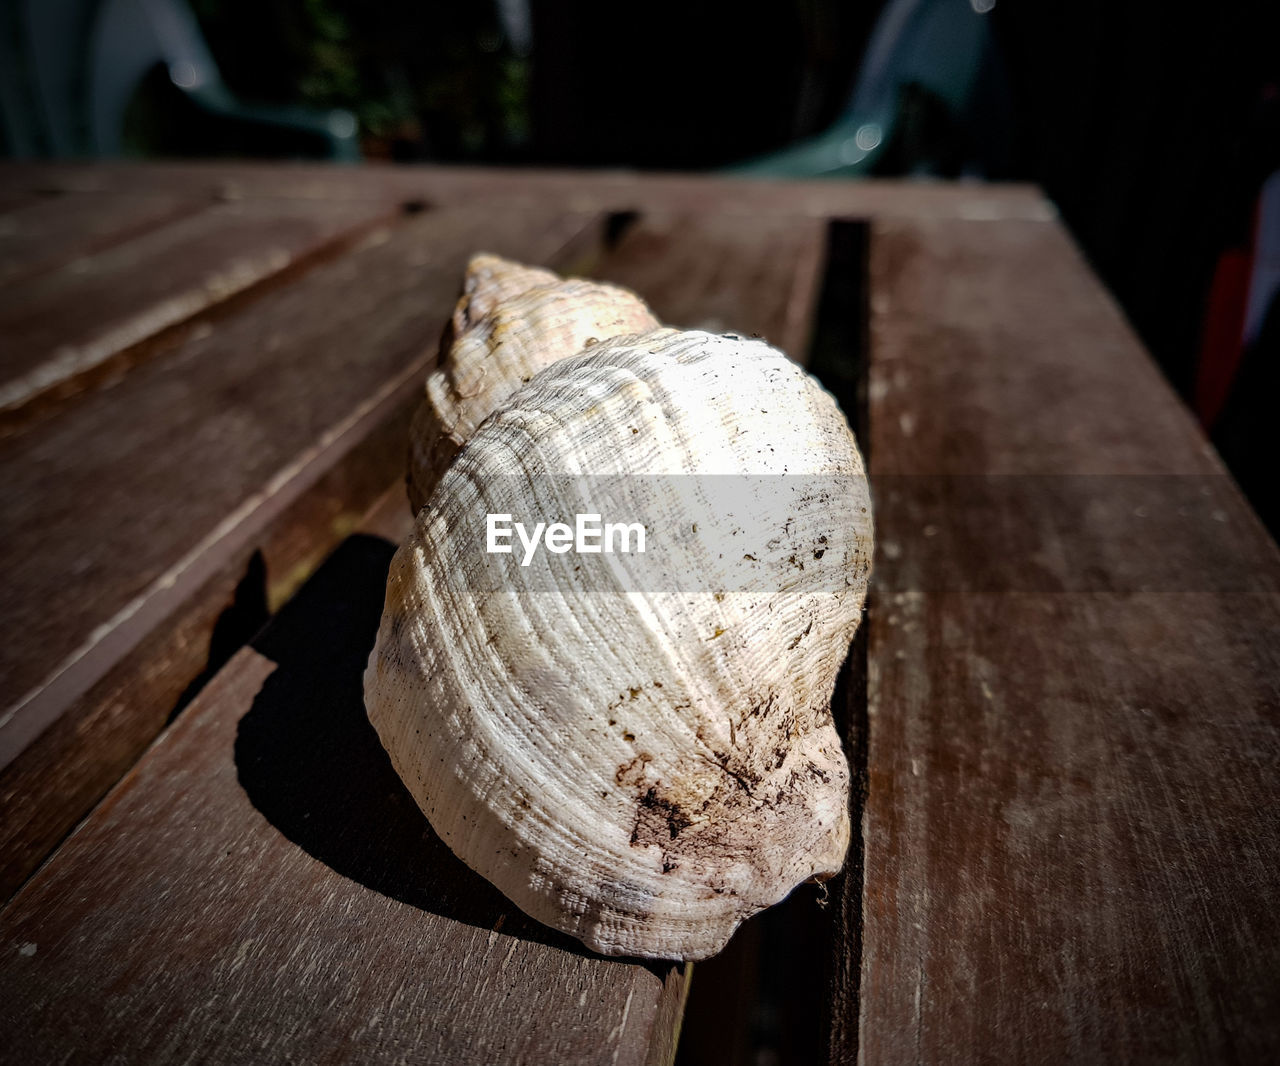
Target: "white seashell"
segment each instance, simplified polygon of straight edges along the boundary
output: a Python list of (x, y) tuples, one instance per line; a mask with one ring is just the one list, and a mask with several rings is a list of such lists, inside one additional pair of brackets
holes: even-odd
[[(677, 959), (706, 957), (720, 950), (741, 920), (783, 898), (799, 883), (839, 872), (850, 840), (849, 771), (829, 710), (834, 681), (860, 618), (872, 557), (872, 521), (863, 465), (851, 432), (834, 401), (805, 372), (763, 342), (659, 329), (643, 336), (614, 338), (546, 368), (495, 409), (440, 480), (391, 566), (384, 616), (365, 678), (367, 711), (396, 769), (433, 826), (454, 852), (529, 914), (600, 952)], [(558, 519), (583, 502), (615, 519), (645, 521), (652, 541), (645, 552), (583, 555), (542, 550), (524, 567), (520, 555), (485, 551), (486, 514), (511, 514), (516, 520)]]
[(644, 302), (630, 291), (604, 283), (582, 279), (562, 279), (548, 270), (520, 265), (487, 253), (471, 258), (464, 281), (464, 290), (442, 339), (440, 364), (428, 377), (425, 396), (414, 414), (407, 488), (415, 515), (457, 452), (488, 414), (538, 371), (561, 358), (577, 354), (593, 342), (620, 335), (642, 333), (659, 326)]

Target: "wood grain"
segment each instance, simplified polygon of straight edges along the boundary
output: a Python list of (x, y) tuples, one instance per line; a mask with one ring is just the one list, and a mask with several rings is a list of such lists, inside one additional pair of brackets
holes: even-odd
[(198, 334), (171, 354), (136, 368), (115, 387), (84, 396), (70, 411), (0, 444), (6, 506), (0, 514), (0, 561), (7, 578), (0, 595), (0, 668), (7, 705), (0, 723), (1, 884), (7, 896), (154, 736), (187, 686), (205, 666), (212, 626), (257, 552), (263, 570), (258, 594), (266, 607), (278, 606), (350, 527), (351, 511), (403, 470), (403, 434), (392, 427), (416, 397), (469, 254), (482, 245), (535, 261), (553, 259), (594, 227), (592, 217), (463, 210), (427, 214), (371, 234), (363, 245)]
[[(520, 934), (521, 942), (503, 957), (490, 960), (498, 968), (477, 961), (473, 942), (481, 934), (458, 924), (453, 910), (444, 915), (452, 924), (442, 924), (438, 913), (435, 926), (420, 933), (431, 941), (444, 969), (424, 988), (414, 988), (406, 1003), (419, 1012), (430, 998), (440, 998), (437, 1043), (426, 1043), (425, 1061), (500, 1061), (669, 1062), (675, 1051), (675, 1039), (683, 1004), (684, 980), (679, 970), (613, 962), (588, 957), (575, 945), (523, 919), (486, 886), (454, 863), (446, 868), (434, 891), (456, 910), (460, 900), (490, 899), (493, 911), (481, 922), (486, 944), (493, 944), (492, 925), (499, 922)], [(815, 282), (822, 247), (822, 227), (811, 220), (775, 220), (767, 224), (734, 226), (722, 219), (711, 218), (672, 229), (669, 219), (641, 219), (624, 240), (602, 257), (579, 254), (573, 260), (573, 230), (588, 226), (589, 219), (575, 215), (573, 220), (561, 220), (557, 244), (566, 260), (597, 267), (596, 272), (636, 283), (664, 314), (690, 314), (699, 323), (724, 328), (707, 320), (713, 315), (726, 314), (743, 330), (790, 338), (793, 347), (801, 346), (806, 324), (802, 319), (812, 305), (812, 295), (805, 290)], [(221, 685), (230, 688), (243, 683), (251, 688), (263, 680), (257, 653), (245, 651), (236, 656), (172, 728), (154, 751), (163, 751), (188, 730), (196, 730), (204, 700), (220, 701)], [(258, 333), (272, 324), (274, 304), (278, 302), (293, 308), (309, 308), (322, 317), (335, 302), (320, 282), (327, 270), (338, 271), (340, 263), (316, 270), (304, 280), (268, 295), (244, 317), (255, 321)], [(467, 209), (446, 214), (465, 217), (476, 227), (460, 244), (468, 251), (480, 246), (534, 258), (513, 248), (512, 225), (507, 218), (496, 218), (491, 210)], [(49, 871), (66, 863), (79, 868), (86, 860), (77, 843), (107, 816), (116, 802), (114, 795), (59, 852), (51, 864), (16, 900), (12, 913), (18, 913)], [(392, 267), (372, 268), (367, 264), (347, 267), (344, 277), (361, 277), (371, 291), (381, 293), (385, 303), (388, 287), (404, 292), (429, 289), (422, 279), (390, 282)], [(488, 984), (519, 981), (508, 993), (520, 1003), (521, 1024), (493, 1026), (491, 1002), (483, 996)], [(351, 878), (350, 858), (331, 851), (331, 843), (311, 842), (305, 825), (297, 825), (301, 812), (281, 809), (278, 818), (287, 836), (304, 836), (303, 848), (322, 849), (327, 862)], [(309, 934), (315, 943), (295, 949), (299, 958), (308, 957), (312, 966), (326, 957), (327, 946), (344, 938), (331, 927), (332, 911), (312, 918)], [(94, 1043), (88, 1034), (96, 1029), (98, 1018), (67, 1037), (71, 1045), (111, 1048), (126, 1047), (128, 1056), (150, 1057), (152, 1045), (144, 1031), (139, 1037), (144, 1043), (118, 1045), (121, 1029), (112, 1026), (105, 1043)], [(197, 904), (183, 899), (183, 913), (191, 906), (210, 917), (208, 937), (240, 937), (227, 947), (241, 944), (243, 928), (230, 921), (230, 913), (207, 901)], [(376, 1047), (352, 1052), (349, 1038), (339, 1039), (334, 1030), (317, 1035), (316, 1056), (332, 1055), (351, 1062), (385, 1054)], [(293, 360), (292, 351), (305, 352), (308, 339), (323, 332), (328, 346), (340, 353), (341, 332), (336, 337), (332, 322), (319, 321), (304, 328), (304, 336), (291, 338), (292, 346), (273, 353), (273, 360)], [(203, 352), (194, 366), (224, 365), (234, 352), (254, 347), (239, 337), (222, 335), (237, 328), (238, 319), (232, 319), (214, 332), (221, 339), (218, 360)], [(286, 617), (301, 619), (331, 617), (342, 612), (333, 606), (320, 606), (304, 599), (301, 606), (290, 605), (258, 644), (259, 653)], [(334, 744), (329, 755), (339, 761), (350, 756), (353, 744), (360, 749), (359, 732), (368, 732), (362, 716), (353, 720), (348, 707), (341, 742)], [(381, 511), (380, 528), (394, 539), (402, 535), (407, 512), (398, 490)], [(225, 1048), (233, 1059), (239, 1046), (208, 1030), (209, 1019), (192, 1020), (186, 1039)], [(167, 914), (170, 901), (166, 896), (164, 904), (151, 907), (143, 925), (166, 944), (173, 937), (166, 923), (177, 919)], [(166, 1000), (175, 994), (173, 989), (133, 982), (129, 997), (141, 1015), (151, 1009), (146, 1004), (157, 995)], [(142, 383), (171, 364), (168, 357), (135, 370), (117, 389), (150, 393)], [(313, 638), (298, 639), (295, 650), (287, 654), (310, 663), (335, 657)], [(39, 761), (41, 766), (55, 765), (69, 769), (52, 775), (60, 789), (76, 786), (70, 778), (84, 759), (55, 759), (52, 753)], [(285, 1016), (283, 1027), (262, 1016), (253, 1038), (270, 1046), (291, 1024)], [(359, 601), (362, 594), (358, 577), (343, 576), (330, 593), (345, 602)], [(269, 780), (247, 782), (245, 767), (238, 768), (241, 785), (252, 794), (260, 788), (272, 793), (257, 805), (273, 807), (279, 801)], [(92, 396), (74, 411), (74, 417), (62, 417), (54, 426), (68, 427), (84, 425), (94, 401)], [(140, 660), (130, 666), (139, 671), (147, 662), (166, 661), (165, 655), (156, 655), (149, 638), (136, 652)], [(679, 268), (672, 273), (656, 269), (651, 243), (660, 239), (666, 257)], [(385, 885), (376, 870), (360, 875), (357, 880), (375, 878), (374, 889), (399, 897), (412, 890)], [(323, 353), (310, 352), (309, 365), (316, 374), (327, 370), (336, 378), (339, 364), (329, 368)], [(406, 831), (417, 840), (421, 833), (420, 816), (412, 809), (402, 815)], [(27, 793), (40, 783), (28, 772), (24, 779), (12, 778), (15, 793)], [(363, 770), (355, 776), (379, 780), (386, 772), (381, 751), (376, 751), (378, 768)], [(283, 892), (276, 886), (253, 885), (248, 892), (274, 899)], [(452, 264), (451, 286), (433, 285), (436, 290), (447, 292), (449, 302), (463, 263)], [(30, 445), (39, 434), (53, 430), (38, 427), (19, 438), (14, 447)], [(405, 249), (441, 245), (439, 234), (434, 241), (402, 239)], [(143, 819), (132, 809), (109, 834), (114, 841), (120, 827)], [(335, 761), (310, 786), (315, 789), (339, 771)], [(106, 721), (96, 723), (101, 751), (102, 737), (112, 735), (106, 724), (113, 716), (98, 712)], [(71, 716), (65, 716), (51, 735), (71, 732)], [(192, 767), (195, 758), (188, 749), (178, 748), (181, 764)], [(291, 999), (298, 995), (298, 973), (285, 982)], [(308, 1017), (315, 1007), (310, 1001), (296, 1007), (300, 1018)], [(230, 577), (225, 575), (217, 603), (226, 603)], [(49, 1039), (48, 1031), (32, 1029), (31, 1040), (42, 1043)], [(336, 692), (343, 687), (335, 678), (317, 683)], [(428, 214), (418, 225), (439, 227), (441, 220)], [(309, 697), (296, 704), (293, 713), (316, 705)], [(170, 806), (169, 799), (158, 796), (149, 801), (157, 808)], [(175, 867), (172, 854), (156, 865), (169, 871)], [(333, 634), (350, 652), (351, 634)], [(165, 1044), (163, 1054), (180, 1053), (183, 1045)], [(266, 992), (249, 988), (245, 999), (259, 999)], [(66, 974), (52, 977), (46, 991), (66, 980)], [(382, 573), (367, 588), (376, 588), (380, 604)], [(212, 809), (207, 795), (197, 800), (200, 810)], [(277, 570), (268, 551), (266, 568), (268, 576)], [(174, 372), (187, 380), (193, 369), (181, 370), (176, 362)], [(142, 906), (142, 896), (131, 896), (130, 910)], [(191, 874), (190, 879), (198, 883), (209, 880), (207, 874)], [(278, 315), (292, 326), (301, 315)], [(268, 923), (273, 928), (279, 925), (279, 914), (273, 911)], [(438, 323), (447, 309), (446, 303), (434, 311)], [(136, 844), (121, 842), (118, 846), (133, 854)], [(369, 817), (381, 824), (386, 812), (374, 812)], [(117, 707), (120, 695), (117, 690), (115, 698), (101, 703)], [(406, 264), (396, 259), (395, 273), (408, 269)], [(156, 787), (162, 792), (172, 786), (172, 778), (165, 778), (166, 784)], [(367, 334), (374, 328), (365, 320), (359, 328)], [(189, 993), (205, 995), (206, 990), (194, 986)], [(203, 604), (214, 598), (201, 595), (195, 601)], [(418, 943), (413, 957), (420, 957), (424, 947)], [(270, 375), (260, 368), (254, 381)], [(425, 905), (416, 894), (409, 902)], [(363, 663), (363, 651), (351, 661)], [(214, 1022), (214, 1031), (225, 1027), (222, 1022)], [(304, 726), (301, 721), (294, 721), (290, 729)], [(184, 989), (191, 979), (188, 974), (182, 981)], [(354, 707), (359, 710), (358, 685)], [(308, 284), (312, 291), (297, 292)], [(261, 716), (244, 721), (262, 722)], [(494, 233), (506, 235), (495, 242)], [(287, 597), (288, 590), (272, 599)], [(241, 572), (231, 567), (229, 576)], [(432, 904), (437, 912), (444, 904)], [(235, 680), (245, 674), (249, 681)], [(114, 955), (115, 945), (105, 951)], [(444, 1023), (446, 1014), (455, 1020)], [(392, 779), (393, 791), (400, 788)], [(444, 853), (436, 841), (435, 850)]]
[(1272, 1062), (1280, 1041), (1280, 924), (1273, 904), (1280, 891), (1280, 557), (1200, 434), (1059, 228), (1042, 222), (897, 221), (872, 226), (871, 449), (879, 550), (868, 634), (867, 751), (864, 876), (845, 893), (862, 893), (861, 1004), (837, 1000), (831, 1059), (837, 1062)]
[(0, 192), (141, 192), (182, 187), (225, 198), (356, 199), (392, 204), (414, 201), (443, 205), (500, 201), (509, 206), (535, 210), (618, 211), (806, 215), (812, 217), (1002, 219), (1048, 219), (1056, 212), (1033, 185), (886, 181), (774, 181), (704, 175), (408, 165), (366, 165), (358, 168), (296, 163), (159, 163), (29, 164), (0, 162)]
[(177, 186), (148, 193), (58, 194), (38, 195), (0, 214), (0, 284), (8, 284), (136, 236), (207, 206), (212, 198), (198, 191), (194, 196)]
[(762, 337), (803, 363), (805, 358), (823, 256), (826, 224), (821, 219), (783, 215), (752, 217), (730, 214), (687, 215), (651, 212), (641, 215), (621, 236), (599, 273), (644, 295), (662, 323), (679, 327)]
[[(103, 251), (81, 257), (58, 269), (0, 288), (0, 331), (5, 337), (3, 361), (0, 365), (0, 408), (17, 408), (42, 392), (99, 365), (126, 348), (280, 272), (345, 233), (370, 224), (386, 213), (380, 205), (354, 202), (253, 202), (216, 204)], [(115, 201), (110, 197), (96, 197), (107, 211)]]
[(0, 992), (7, 1017), (4, 1061), (245, 1061), (629, 1064), (669, 1062), (685, 988), (682, 968), (600, 958), (525, 918), (436, 839), (392, 769), (363, 713), (361, 677), (379, 618), (392, 543), (374, 532), (402, 538), (409, 519), (398, 484), (371, 523), (345, 543), (248, 649), (243, 649), (0, 917)]
[[(232, 301), (215, 285), (213, 314), (193, 309), (144, 359), (0, 441), (4, 712), (0, 748), (17, 758), (0, 774), (0, 887), (26, 885), (0, 917), (1, 1061), (173, 1061), (668, 1062), (686, 989), (683, 971), (594, 957), (524, 918), (434, 839), (390, 770), (359, 709), (359, 675), (376, 623), (387, 559), (408, 515), (396, 486), (352, 538), (354, 516), (400, 469), (402, 425), (468, 253), (482, 247), (634, 284), (668, 320), (762, 334), (796, 356), (804, 347), (826, 218), (871, 219), (870, 450), (880, 549), (866, 636), (867, 685), (850, 693), (854, 761), (866, 761), (864, 839), (833, 901), (832, 1062), (1271, 1061), (1280, 1045), (1280, 937), (1273, 907), (1280, 885), (1280, 554), (1036, 192), (1025, 187), (731, 182), (706, 178), (459, 169), (0, 164), (0, 199), (20, 213), (50, 197), (107, 205), (88, 263), (156, 247), (114, 273), (201, 286), (166, 225), (113, 229), (105, 216), (132, 198), (220, 203), (173, 225), (210, 217), (333, 219), (337, 237), (396, 214), (330, 259), (311, 254)], [(105, 330), (120, 293), (72, 278), (53, 235), (1, 295), (45, 292), (71, 347)], [(584, 255), (599, 212), (641, 212), (610, 251)], [(208, 681), (202, 672), (281, 604), (273, 623)], [(129, 766), (135, 767), (33, 878), (29, 872)], [(195, 699), (140, 759), (172, 709)], [(241, 241), (208, 224), (208, 249)], [(296, 246), (336, 248), (324, 234)], [(403, 202), (433, 209), (404, 220)]]

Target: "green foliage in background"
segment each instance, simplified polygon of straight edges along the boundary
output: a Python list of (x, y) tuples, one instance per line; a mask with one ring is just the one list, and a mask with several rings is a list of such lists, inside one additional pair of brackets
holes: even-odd
[(518, 156), (527, 140), (529, 127), (529, 63), (515, 55), (504, 38), (491, 3), (447, 3), (399, 0), (195, 0), (192, 4), (217, 61), (233, 91), (245, 100), (347, 108), (357, 114), (366, 155), (377, 157), (504, 161)]

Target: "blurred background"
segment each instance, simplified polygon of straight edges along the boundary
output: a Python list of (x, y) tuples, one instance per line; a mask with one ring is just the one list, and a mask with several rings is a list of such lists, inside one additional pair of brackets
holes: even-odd
[[(1168, 378), (1205, 427), (1272, 533), (1280, 531), (1279, 420), (1272, 413), (1280, 390), (1280, 3), (1169, 4), (1148, 0), (887, 0), (645, 0), (452, 0), (0, 0), (0, 143), (10, 158), (251, 157), (380, 162), (656, 169), (845, 181), (884, 177), (1038, 182)], [(813, 956), (818, 890), (804, 886), (798, 908), (747, 927), (723, 959), (698, 967), (680, 1061), (804, 1062), (820, 1036), (793, 1027), (821, 974), (788, 968), (780, 959)]]

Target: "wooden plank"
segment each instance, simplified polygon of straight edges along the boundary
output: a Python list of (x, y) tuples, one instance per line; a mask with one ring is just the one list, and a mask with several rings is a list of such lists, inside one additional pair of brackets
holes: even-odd
[(23, 191), (19, 189), (10, 190), (5, 187), (5, 183), (0, 180), (0, 212), (8, 213), (26, 208), (42, 199), (38, 194)]
[(806, 215), (812, 217), (1018, 219), (1051, 219), (1056, 213), (1036, 187), (1020, 184), (885, 181), (777, 181), (706, 175), (379, 164), (350, 168), (320, 164), (240, 163), (98, 163), (88, 164), (0, 164), (0, 187), (91, 192), (197, 189), (223, 198), (370, 199), (383, 203), (422, 202), (444, 205), (501, 201), (514, 208), (589, 211), (646, 211), (690, 214), (713, 213)]
[(186, 686), (204, 668), (213, 622), (259, 552), (258, 600), (274, 608), (350, 528), (350, 509), (404, 470), (403, 430), (392, 427), (416, 398), (468, 256), (480, 246), (539, 262), (570, 253), (579, 239), (596, 231), (592, 217), (461, 210), (428, 214), (371, 234), (361, 246), (194, 335), (180, 349), (136, 369), (113, 388), (84, 396), (73, 410), (0, 444), (0, 477), (7, 498), (0, 512), (0, 556), (7, 578), (0, 592), (0, 668), (6, 705), (0, 717), (0, 884), (8, 895), (159, 731)]
[(51, 185), (68, 179), (72, 170), (84, 170), (84, 164), (52, 164), (48, 161), (39, 161), (6, 159), (0, 161), (0, 202), (8, 209), (36, 199), (48, 193)]
[(877, 222), (871, 244), (870, 452), (880, 550), (868, 631), (867, 776), (862, 884), (846, 883), (842, 909), (861, 912), (860, 1004), (838, 999), (831, 1057), (836, 1062), (1264, 1062), (1280, 1053), (1280, 923), (1273, 902), (1280, 897), (1280, 558), (1223, 468), (1059, 228), (1045, 223)]
[(379, 621), (389, 557), (410, 521), (398, 483), (364, 532), (349, 539), (252, 645), (243, 649), (0, 917), (0, 994), (6, 1003), (5, 1050), (10, 1061), (301, 1061), (319, 1063), (670, 1063), (685, 987), (680, 966), (601, 958), (526, 918), (487, 883), (464, 867), (435, 836), (396, 776), (364, 715), (361, 678)]
[(601, 271), (609, 279), (643, 294), (661, 321), (678, 327), (763, 337), (803, 363), (822, 263), (826, 221), (800, 216), (697, 215), (646, 213), (625, 231)]
[[(816, 217), (894, 218), (1049, 219), (1057, 213), (1034, 186), (886, 181), (776, 181), (714, 175), (639, 174), (622, 172), (528, 171), (425, 167), (394, 172), (402, 198), (412, 190), (438, 204), (473, 202), (477, 199), (499, 199), (512, 204), (562, 203), (581, 210), (642, 211), (693, 214), (729, 213), (753, 216), (763, 214)], [(254, 184), (245, 179), (240, 187), (248, 191)]]
[(194, 197), (176, 188), (144, 194), (128, 193), (42, 195), (0, 215), (0, 285), (56, 267), (76, 257), (90, 254), (207, 206), (211, 198), (197, 193)]
[(0, 332), (5, 338), (0, 374), (0, 408), (17, 408), (40, 394), (106, 362), (128, 347), (201, 312), (313, 254), (338, 237), (374, 223), (386, 213), (379, 205), (347, 202), (263, 202), (219, 203), (114, 247), (78, 259), (64, 267), (0, 289)]
[[(296, 1052), (309, 1061), (379, 1061), (407, 1054), (421, 1062), (670, 1062), (686, 987), (683, 970), (598, 958), (530, 922), (462, 867), (431, 836), (390, 772), (361, 712), (359, 676), (371, 634), (355, 638), (342, 618), (367, 609), (367, 624), (375, 624), (389, 552), (349, 543), (321, 601), (308, 585), (250, 650), (240, 652), (120, 787), (19, 895), (4, 918), (22, 922), (23, 943), (57, 942), (81, 942), (83, 930), (114, 924), (104, 915), (83, 914), (82, 926), (51, 932), (47, 902), (68, 892), (85, 864), (107, 861), (103, 847), (142, 857), (126, 878), (138, 891), (110, 909), (135, 915), (127, 930), (106, 933), (78, 958), (51, 955), (45, 977), (17, 971), (34, 1002), (55, 1002), (84, 983), (104, 980), (120, 989), (105, 1034), (99, 1016), (78, 1016), (55, 1037), (56, 1047), (135, 1058), (170, 1057), (188, 1047), (210, 1048), (213, 1057), (240, 1058), (247, 1041), (271, 1056), (285, 1033), (314, 1032), (314, 1042)], [(642, 219), (610, 253), (564, 257), (564, 267), (637, 283), (662, 314), (704, 324), (717, 313), (750, 330), (802, 338), (806, 327), (795, 308), (814, 305), (794, 275), (814, 281), (822, 247), (822, 224), (731, 225), (721, 219), (672, 229), (666, 219)], [(189, 935), (217, 974), (249, 938), (279, 937), (279, 943), (255, 943), (236, 980), (244, 993), (161, 1034), (149, 1021), (157, 1002), (206, 1003), (212, 994), (208, 977), (184, 973), (157, 983), (133, 978), (137, 956)], [(390, 842), (371, 851), (351, 844), (365, 828), (322, 839), (311, 832), (315, 794), (346, 773), (367, 784), (367, 798), (377, 807), (357, 816), (359, 825), (377, 825)], [(208, 834), (226, 846), (210, 853), (219, 869), (197, 869), (181, 835), (154, 823), (156, 811), (173, 811), (174, 825), (186, 825), (194, 812), (215, 819)], [(306, 749), (326, 752), (299, 777), (278, 781), (280, 743), (297, 728), (313, 728)], [(343, 969), (333, 955), (352, 927), (377, 928), (390, 924), (365, 961)], [(239, 877), (222, 852), (243, 850), (271, 880), (218, 885), (219, 870)], [(317, 1002), (333, 1003), (335, 986), (306, 976), (336, 970), (357, 986), (342, 994), (333, 1024), (316, 1025)], [(398, 485), (374, 524), (394, 541), (403, 535), (407, 513)], [(21, 1011), (32, 1022), (13, 1047), (46, 1046), (57, 1024), (37, 1011)], [(178, 766), (210, 783), (202, 794), (172, 803)], [(142, 869), (151, 866), (202, 895), (161, 895)], [(210, 714), (222, 719), (220, 770), (195, 751), (209, 747)], [(377, 1032), (358, 1026), (373, 1002), (392, 1003)], [(278, 689), (273, 707), (261, 701), (284, 671), (308, 691)], [(345, 703), (326, 737), (328, 714), (311, 687)], [(137, 781), (153, 782), (145, 806), (120, 799)], [(676, 271), (656, 271), (649, 259), (656, 238)], [(337, 808), (352, 815), (365, 803), (343, 787)], [(397, 852), (421, 854), (416, 871), (396, 870)], [(170, 841), (164, 855), (132, 837)], [(240, 822), (273, 836), (243, 838)], [(309, 915), (301, 900), (330, 901)], [(187, 933), (195, 914), (205, 915), (198, 933)], [(353, 574), (372, 560), (376, 575)], [(770, 243), (780, 267), (767, 266)]]
[[(641, 292), (662, 322), (678, 326), (762, 336), (802, 363), (808, 362), (810, 333), (822, 270), (828, 225), (824, 219), (787, 215), (644, 213), (628, 221), (614, 245), (589, 272)], [(745, 924), (720, 956), (697, 964), (693, 1010), (683, 1031), (682, 1061), (724, 1064), (753, 1061), (761, 1039), (757, 1016), (765, 983), (760, 978), (765, 933), (784, 936), (791, 952), (797, 948), (796, 932), (804, 925), (777, 908)], [(792, 1018), (788, 1003), (769, 1002), (777, 1028), (788, 1030), (786, 1061), (808, 1062), (811, 1048), (803, 1035), (790, 1033)]]

